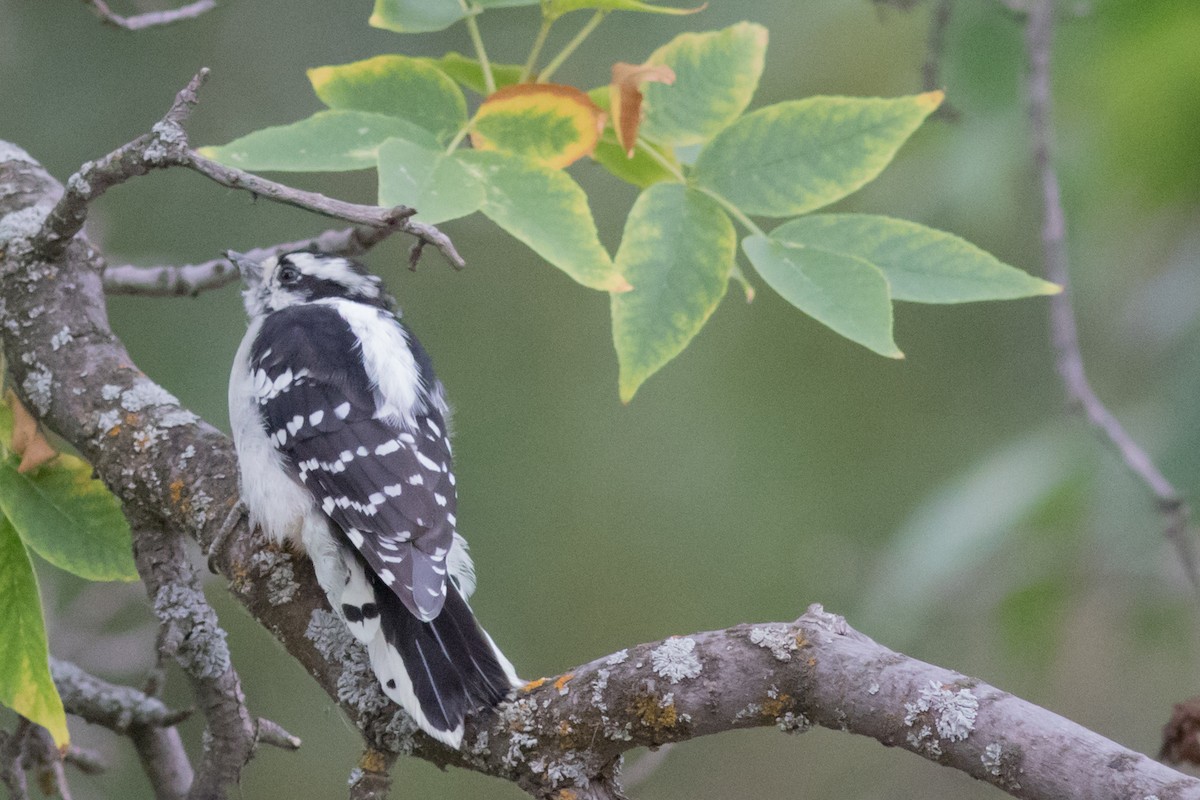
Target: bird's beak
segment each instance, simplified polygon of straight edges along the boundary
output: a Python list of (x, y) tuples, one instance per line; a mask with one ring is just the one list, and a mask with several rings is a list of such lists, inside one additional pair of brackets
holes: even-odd
[(230, 250), (224, 252), (225, 257), (237, 267), (247, 287), (256, 287), (262, 281), (262, 265), (258, 262), (252, 260), (245, 254)]

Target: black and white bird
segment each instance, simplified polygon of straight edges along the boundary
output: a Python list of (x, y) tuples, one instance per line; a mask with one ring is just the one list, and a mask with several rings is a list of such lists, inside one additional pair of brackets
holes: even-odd
[(428, 354), (398, 317), (378, 278), (348, 259), (300, 250), (255, 263), (231, 252), (247, 286), (243, 294), (250, 323), (233, 364), (229, 393), (230, 417), (239, 462), (241, 495), (252, 520), (274, 542), (289, 540), (302, 546), (313, 562), (318, 581), (354, 636), (365, 645), (383, 690), (429, 734), (456, 749), (461, 744), (464, 715), (477, 707), (496, 705), (519, 683), (512, 666), (477, 622), (467, 602), (476, 582), (465, 540), (456, 531), (456, 495), (443, 386), (435, 377)]

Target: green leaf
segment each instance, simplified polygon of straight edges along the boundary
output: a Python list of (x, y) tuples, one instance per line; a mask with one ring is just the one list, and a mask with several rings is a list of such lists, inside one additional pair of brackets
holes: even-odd
[[(461, 0), (375, 0), (374, 10), (369, 20), (371, 26), (402, 33), (432, 32), (443, 30), (469, 14)], [(484, 9), (536, 5), (540, 0), (474, 0), (474, 4)]]
[(241, 169), (263, 171), (341, 171), (371, 168), (376, 165), (378, 148), (389, 138), (401, 137), (436, 147), (438, 143), (429, 132), (409, 121), (376, 113), (334, 110), (318, 112), (307, 119), (288, 125), (265, 128), (247, 135), (225, 145), (199, 148), (200, 154), (212, 159)]
[(880, 270), (862, 259), (812, 248), (791, 246), (756, 234), (743, 240), (742, 249), (763, 279), (788, 302), (840, 334), (882, 355), (894, 358), (903, 358), (892, 337), (892, 311), (887, 282)]
[[(674, 175), (646, 152), (646, 147), (639, 143), (636, 147), (632, 158), (628, 157), (625, 151), (617, 141), (611, 128), (605, 131), (592, 153), (592, 158), (613, 175), (618, 178), (641, 188), (646, 188), (658, 182), (674, 180)], [(670, 161), (670, 155), (664, 155)]]
[(456, 155), (485, 189), (487, 195), (481, 211), (503, 229), (524, 243), (549, 262), (583, 285), (604, 291), (625, 291), (629, 288), (600, 242), (585, 193), (565, 172), (541, 166), (527, 159), (497, 152), (463, 151)]
[(629, 213), (616, 260), (617, 267), (635, 289), (612, 296), (611, 305), (614, 341), (619, 363), (619, 391), (622, 402), (629, 403), (642, 383), (683, 350), (705, 324), (725, 294), (736, 255), (736, 232), (726, 213), (706, 195), (677, 183), (660, 183), (642, 192)]
[(28, 473), (18, 474), (19, 457), (8, 448), (12, 430), (12, 411), (0, 402), (0, 510), (28, 547), (55, 566), (90, 580), (138, 580), (138, 575), (133, 561), (130, 529), (117, 500), (100, 481), (92, 479), (92, 468), (79, 458), (64, 454)]
[(1058, 293), (1062, 288), (1003, 263), (990, 254), (956, 236), (911, 222), (887, 217), (861, 214), (807, 215), (776, 228), (771, 234), (772, 239), (788, 244), (813, 247), (867, 261), (883, 271), (889, 283), (893, 299), (929, 303), (959, 303), (972, 301), (1008, 299)]
[(704, 8), (707, 3), (695, 8), (680, 8), (659, 6), (639, 0), (542, 0), (543, 15), (546, 19), (553, 20), (569, 12), (579, 10), (600, 10), (609, 11), (620, 10), (675, 15), (686, 15), (696, 13)]
[(752, 112), (721, 132), (705, 147), (696, 161), (694, 176), (697, 184), (714, 190), (746, 213), (777, 217), (803, 214), (838, 200), (875, 178), (893, 158), (896, 151), (943, 99), (941, 91), (893, 99), (818, 97), (781, 103)]
[(390, 139), (381, 146), (378, 160), (379, 204), (383, 206), (408, 205), (418, 210), (417, 219), (432, 224), (465, 216), (479, 210), (485, 199), (483, 186), (462, 165), (458, 160), (441, 149), (432, 149), (401, 139)]
[(466, 13), (459, 0), (375, 0), (373, 12), (368, 22), (371, 26), (402, 33), (429, 32), (443, 30), (464, 17)]
[(421, 59), (397, 55), (383, 55), (344, 65), (320, 67), (308, 70), (307, 74), (316, 94), (330, 108), (379, 113), (408, 120), (431, 132), (442, 141), (446, 141), (466, 124), (467, 116), (465, 98), (455, 82), (438, 68)]
[(26, 550), (16, 532), (8, 521), (0, 517), (0, 619), (4, 620), (4, 639), (0, 651), (0, 703), (48, 730), (57, 746), (64, 747), (69, 740), (64, 708), (49, 671), (48, 649), (37, 582)]
[(736, 120), (748, 106), (756, 89), (763, 69), (768, 37), (768, 29), (756, 24), (743, 22), (720, 31), (682, 34), (654, 52), (646, 64), (664, 64), (674, 71), (676, 78), (673, 85), (654, 83), (644, 86), (642, 133), (652, 140), (675, 145), (704, 143)]
[[(461, 85), (480, 95), (487, 95), (487, 90), (483, 70), (479, 61), (455, 52), (450, 52), (438, 59), (419, 59), (437, 67)], [(519, 65), (507, 65), (490, 63), (497, 89), (517, 84), (523, 71), (523, 67)]]

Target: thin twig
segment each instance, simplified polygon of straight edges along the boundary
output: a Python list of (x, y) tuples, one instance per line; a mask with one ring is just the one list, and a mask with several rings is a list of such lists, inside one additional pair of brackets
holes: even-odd
[(0, 782), (7, 788), (10, 800), (28, 800), (26, 774), (22, 763), (28, 740), (34, 726), (32, 722), (21, 716), (13, 733), (0, 732)]
[[(954, 0), (940, 0), (932, 11), (926, 43), (925, 60), (922, 66), (922, 85), (925, 92), (944, 88), (942, 84), (941, 70), (945, 47), (946, 34), (952, 15)], [(943, 102), (933, 114), (939, 118), (949, 122), (957, 121), (961, 114), (948, 102)]]
[(92, 723), (129, 737), (157, 798), (184, 798), (193, 782), (194, 772), (175, 725), (191, 715), (191, 709), (173, 710), (157, 699), (131, 687), (113, 684), (91, 675), (72, 663), (51, 657), (50, 662), (51, 673), (67, 712)]
[(105, 772), (108, 768), (108, 764), (100, 754), (92, 750), (71, 744), (67, 749), (63, 757), (65, 762), (71, 765), (83, 773), (89, 775), (96, 775)]
[(85, 0), (96, 12), (104, 23), (129, 31), (136, 31), (196, 18), (216, 7), (216, 0), (198, 0), (176, 9), (125, 16), (113, 12), (105, 0)]
[(1054, 23), (1054, 3), (1050, 0), (1038, 0), (1027, 10), (1026, 41), (1028, 60), (1028, 97), (1033, 157), (1039, 178), (1043, 200), (1042, 244), (1047, 278), (1063, 287), (1063, 292), (1050, 298), (1051, 327), (1057, 369), (1065, 387), (1069, 405), (1079, 411), (1104, 439), (1110, 443), (1126, 466), (1148, 489), (1165, 520), (1165, 535), (1176, 549), (1183, 569), (1194, 589), (1200, 593), (1200, 571), (1193, 542), (1189, 536), (1190, 510), (1188, 504), (1152, 460), (1096, 395), (1086, 376), (1080, 347), (1077, 324), (1071, 303), (1066, 225), (1059, 183), (1052, 155), (1054, 145), (1052, 122), (1053, 105), (1050, 68)]
[(254, 195), (326, 216), (373, 228), (406, 232), (436, 247), (457, 270), (466, 265), (448, 237), (435, 227), (408, 219), (417, 211), (404, 205), (387, 208), (349, 203), (312, 192), (296, 189), (208, 159), (191, 149), (183, 125), (197, 102), (197, 92), (207, 79), (209, 69), (200, 70), (177, 96), (169, 111), (150, 131), (94, 162), (88, 162), (67, 181), (66, 189), (31, 242), (34, 252), (43, 260), (55, 260), (84, 225), (90, 203), (113, 187), (155, 169), (179, 166), (191, 169), (226, 187), (248, 191)]
[(291, 734), (280, 725), (272, 720), (260, 717), (256, 721), (256, 742), (270, 745), (284, 750), (298, 750), (302, 744), (301, 739)]
[[(198, 264), (175, 266), (140, 267), (131, 265), (111, 266), (103, 271), (104, 289), (109, 294), (159, 296), (195, 296), (205, 291), (219, 288), (239, 280), (239, 272), (227, 258), (217, 258)], [(363, 254), (396, 232), (397, 228), (356, 227), (329, 230), (315, 237), (251, 250), (245, 254), (249, 260), (259, 262), (267, 258), (296, 250), (313, 249), (325, 253), (350, 257)], [(424, 244), (425, 240), (419, 238), (416, 244)]]
[(46, 728), (38, 726), (33, 729), (28, 743), (26, 768), (35, 771), (39, 788), (43, 796), (60, 798), (60, 800), (74, 800), (65, 774), (63, 757)]

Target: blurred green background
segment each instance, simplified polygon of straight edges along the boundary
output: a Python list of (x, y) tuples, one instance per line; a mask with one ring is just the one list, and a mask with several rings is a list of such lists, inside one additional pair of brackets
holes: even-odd
[[(889, 646), (994, 683), (1151, 755), (1172, 703), (1197, 692), (1197, 610), (1146, 494), (1077, 418), (1065, 414), (1047, 338), (1045, 299), (952, 307), (900, 305), (896, 326), (907, 361), (880, 359), (805, 318), (763, 286), (751, 306), (734, 289), (696, 341), (624, 407), (618, 402), (606, 296), (579, 287), (477, 215), (445, 226), (471, 266), (455, 274), (430, 253), (416, 274), (404, 269), (408, 242), (396, 238), (370, 254), (433, 356), (454, 404), (461, 529), (471, 542), (481, 582), (475, 609), (525, 677), (550, 674), (636, 642), (748, 621), (791, 620), (816, 601)], [(1190, 498), (1200, 476), (1200, 226), (1200, 158), (1200, 6), (1166, 0), (1103, 0), (1065, 5), (1056, 54), (1057, 124), (1083, 351), (1096, 388)], [(229, 0), (200, 20), (135, 35), (105, 27), (79, 2), (0, 0), (0, 138), (20, 143), (60, 178), (149, 128), (199, 66), (214, 70), (189, 127), (194, 144), (214, 144), (318, 110), (303, 69), (391, 52), (425, 56), (470, 49), (464, 28), (408, 38), (366, 27), (369, 1)], [(1020, 22), (992, 0), (959, 0), (948, 33), (942, 79), (960, 122), (928, 122), (880, 179), (837, 207), (897, 215), (962, 235), (1012, 264), (1039, 273), (1039, 213), (1022, 102)], [(716, 29), (745, 18), (768, 26), (772, 40), (756, 105), (815, 94), (900, 95), (919, 90), (930, 2), (908, 13), (858, 0), (713, 0), (705, 12), (684, 18), (613, 15), (556, 78), (587, 88), (607, 81), (611, 61), (639, 61), (679, 31)], [(856, 798), (999, 797), (998, 790), (865, 739), (819, 729), (796, 740), (771, 730), (724, 735), (682, 745), (636, 794), (645, 800), (750, 796)], [(88, 230), (114, 263), (177, 264), (318, 233), (326, 221), (221, 188), (176, 169), (122, 185), (95, 206)], [(276, 719), (306, 743), (298, 755), (265, 749), (245, 771), (242, 797), (339, 798), (359, 749), (356, 734), (301, 669), (212, 582), (209, 593), (227, 628), (253, 713)], [(232, 287), (193, 299), (112, 299), (112, 320), (140, 366), (214, 424), (225, 428), (227, 370), (245, 324), (236, 290)], [(152, 661), (154, 631), (141, 587), (85, 586), (39, 563), (53, 652), (113, 679), (139, 683)], [(521, 792), (497, 780), (403, 760), (396, 769), (396, 797), (518, 798)], [(149, 793), (127, 744), (72, 720), (75, 740), (108, 753), (115, 766), (107, 777), (72, 779), (76, 798), (140, 797)], [(613, 248), (635, 192), (585, 160), (571, 170), (589, 191), (604, 241)], [(482, 27), (493, 60), (522, 61), (537, 23), (533, 8), (488, 13)], [(373, 172), (287, 177), (290, 182), (365, 203), (375, 197)], [(169, 700), (190, 704), (182, 676), (172, 672)], [(559, 47), (584, 16), (555, 30)], [(122, 0), (121, 12), (164, 7)], [(198, 745), (200, 722), (190, 721), (184, 737)]]

